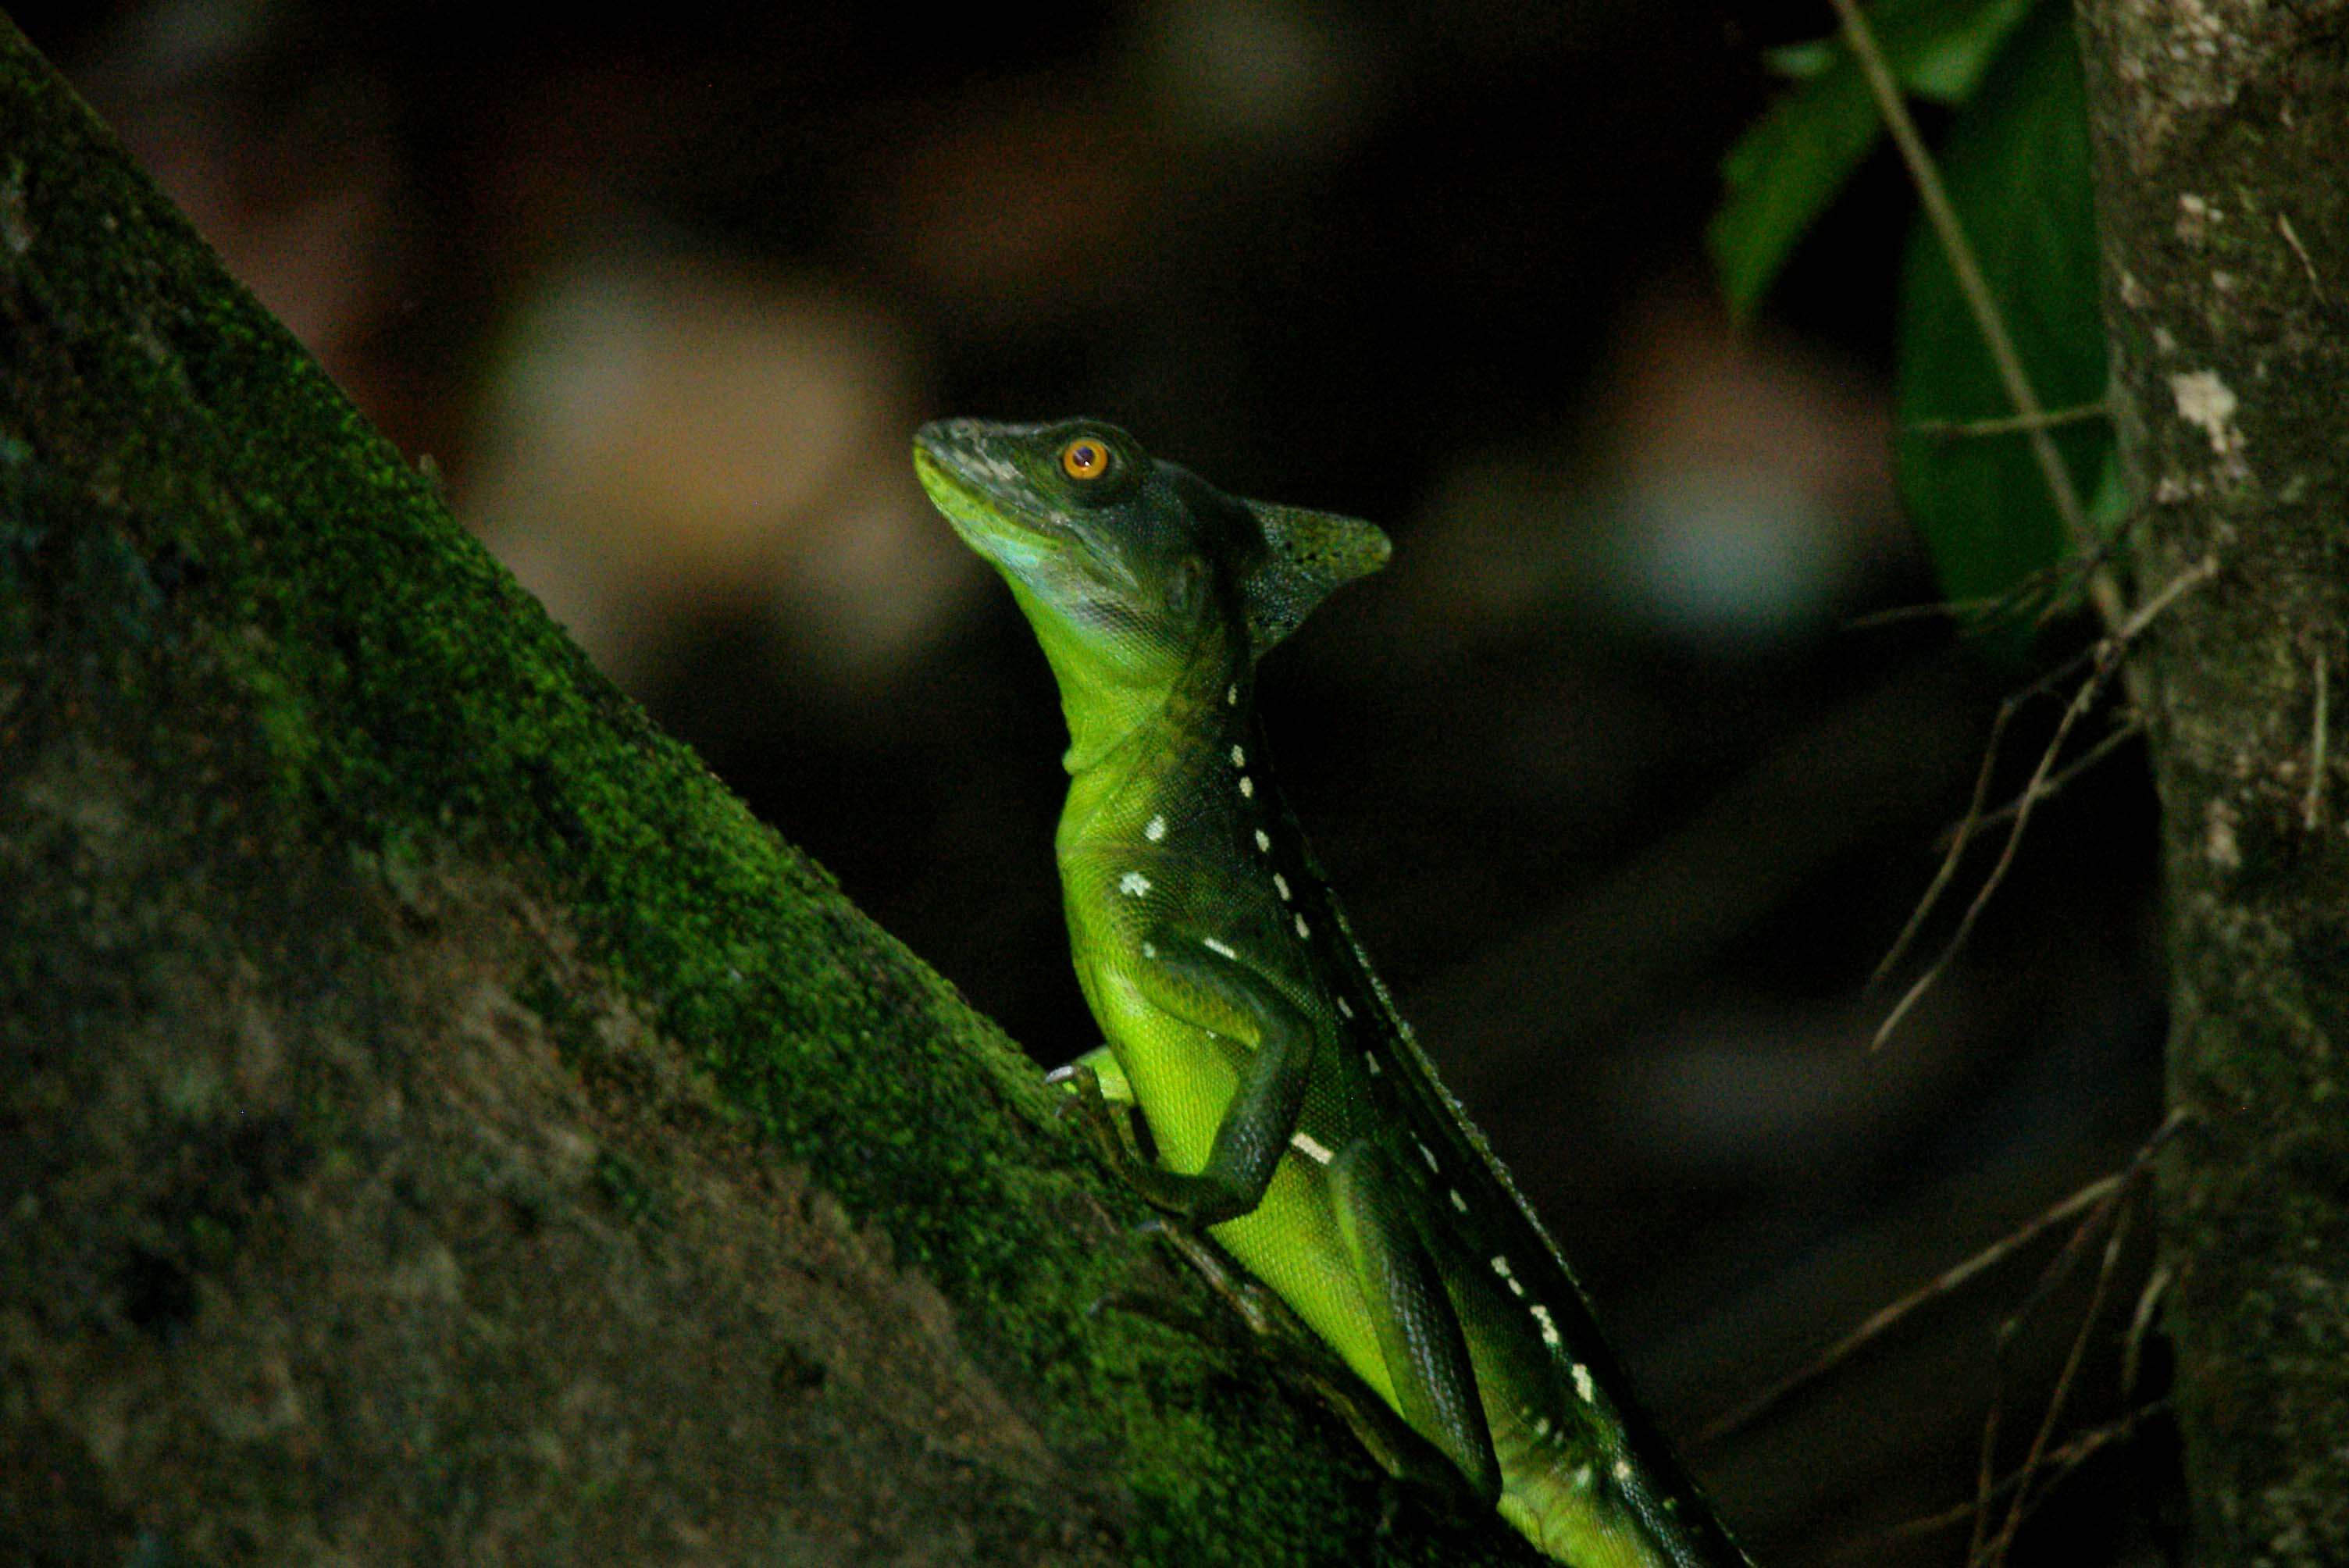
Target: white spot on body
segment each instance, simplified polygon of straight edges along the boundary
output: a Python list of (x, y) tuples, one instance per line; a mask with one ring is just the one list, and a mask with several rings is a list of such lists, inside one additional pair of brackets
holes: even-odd
[(1228, 959), (1237, 960), (1237, 954), (1232, 947), (1216, 938), (1210, 937), (1203, 939), (1203, 946)]
[(1316, 1162), (1324, 1165), (1330, 1164), (1333, 1157), (1330, 1150), (1309, 1134), (1300, 1130), (1292, 1135), (1291, 1141), (1292, 1146)]
[(1504, 1254), (1495, 1254), (1490, 1261), (1495, 1273), (1505, 1279), (1510, 1277), (1511, 1270), (1507, 1260)]
[(1631, 1480), (1633, 1472), (1628, 1460), (1618, 1458), (1612, 1467), (1612, 1473), (1618, 1483), (1627, 1483)]
[(1448, 1193), (1449, 1199), (1455, 1211), (1464, 1214), (1467, 1212), (1467, 1204), (1462, 1194), (1455, 1189), (1451, 1189)]
[(1251, 778), (1246, 775), (1241, 775), (1238, 779), (1238, 789), (1244, 798), (1252, 798), (1254, 793), (1254, 785)]
[(1529, 1310), (1539, 1326), (1542, 1338), (1546, 1346), (1556, 1348), (1561, 1346), (1562, 1340), (1550, 1312), (1545, 1305), (1536, 1303)]
[(1365, 1050), (1363, 1057), (1366, 1068), (1371, 1076), (1380, 1076), (1382, 1070), (1374, 1054)]
[(1595, 1403), (1595, 1387), (1592, 1376), (1588, 1367), (1578, 1362), (1571, 1368), (1572, 1377), (1578, 1395), (1585, 1403)]
[(1588, 1491), (1594, 1478), (1592, 1468), (1587, 1464), (1577, 1470), (1573, 1478), (1576, 1488), (1581, 1491)]
[(1121, 878), (1118, 885), (1121, 892), (1129, 896), (1139, 897), (1146, 894), (1153, 885), (1145, 876), (1138, 872), (1128, 872)]
[(1145, 958), (1155, 959), (1158, 954), (1154, 944), (1145, 941), (1141, 945), (1141, 952)]
[(1150, 841), (1155, 843), (1163, 841), (1167, 831), (1167, 823), (1164, 815), (1156, 815), (1152, 818), (1144, 829), (1144, 837)]
[(1514, 1296), (1523, 1298), (1525, 1295), (1525, 1288), (1519, 1280), (1513, 1276), (1506, 1281)]
[(1268, 834), (1260, 828), (1256, 830), (1254, 835), (1257, 845), (1260, 852), (1268, 852), (1271, 848), (1271, 841)]
[(1337, 1003), (1338, 1009), (1342, 1016), (1350, 1019), (1355, 1016), (1349, 1003), (1341, 996)]
[(1239, 697), (1237, 684), (1227, 686), (1226, 696), (1227, 706), (1237, 707)]
[(1417, 1149), (1431, 1172), (1437, 1172), (1439, 1168), (1436, 1157), (1424, 1142), (1416, 1142)]
[(1304, 916), (1300, 913), (1295, 917), (1295, 927), (1298, 936), (1301, 938), (1309, 938), (1310, 934), (1310, 929)]
[(1236, 766), (1246, 766), (1246, 755), (1242, 746), (1236, 744), (1231, 747), (1230, 755), (1232, 763)]
[(1546, 1439), (1550, 1435), (1551, 1424), (1547, 1416), (1535, 1420), (1533, 1429), (1537, 1437)]
[(1284, 902), (1288, 902), (1291, 898), (1291, 891), (1283, 874), (1276, 872), (1272, 879), (1278, 896)]

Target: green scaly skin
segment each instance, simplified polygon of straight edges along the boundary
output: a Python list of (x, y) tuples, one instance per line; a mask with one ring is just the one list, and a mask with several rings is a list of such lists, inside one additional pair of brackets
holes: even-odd
[[(1078, 975), (1108, 1042), (1098, 1077), (1145, 1116), (1160, 1163), (1129, 1165), (1146, 1197), (1206, 1231), (1284, 1303), (1379, 1398), (1356, 1423), (1396, 1473), (1441, 1480), (1498, 1510), (1545, 1553), (1577, 1568), (1729, 1568), (1747, 1563), (1634, 1403), (1558, 1252), (1480, 1135), (1439, 1082), (1350, 933), (1271, 776), (1253, 704), (1256, 663), (1334, 588), (1384, 564), (1389, 542), (1366, 522), (1228, 497), (1099, 420), (1008, 426), (957, 419), (926, 426), (915, 438), (915, 467), (932, 499), (964, 540), (999, 568), (1034, 628), (1059, 684), (1072, 743), (1064, 761), (1073, 779), (1055, 841)], [(1097, 1127), (1108, 1120), (1094, 1073), (1074, 1072)]]

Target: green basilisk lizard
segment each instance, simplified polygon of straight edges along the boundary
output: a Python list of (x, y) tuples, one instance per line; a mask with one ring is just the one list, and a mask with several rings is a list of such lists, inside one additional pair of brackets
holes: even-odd
[[(1391, 1472), (1464, 1492), (1498, 1511), (1544, 1553), (1576, 1568), (1721, 1568), (1747, 1563), (1636, 1406), (1557, 1249), (1480, 1134), (1439, 1081), (1348, 927), (1271, 776), (1253, 701), (1257, 661), (1332, 590), (1384, 564), (1390, 543), (1375, 527), (1349, 518), (1233, 498), (1145, 450), (1116, 427), (1091, 419), (1035, 426), (939, 421), (917, 433), (914, 464), (927, 492), (961, 537), (999, 569), (1041, 643), (1063, 698), (1071, 783), (1055, 841), (1077, 974), (1108, 1044), (1062, 1073), (1104, 1150), (1154, 1204), (1209, 1234), (1367, 1387), (1338, 1401)], [(1110, 1098), (1140, 1108), (1157, 1161), (1125, 1144)]]

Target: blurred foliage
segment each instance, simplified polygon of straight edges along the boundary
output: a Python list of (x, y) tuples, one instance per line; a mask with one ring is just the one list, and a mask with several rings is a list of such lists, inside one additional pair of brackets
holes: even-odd
[[(1936, 150), (1950, 198), (2041, 406), (2051, 410), (2100, 400), (2106, 380), (2082, 80), (2069, 6), (2044, 0), (1890, 0), (1871, 16), (1888, 65), (1907, 93), (1954, 110)], [(1958, 603), (2007, 598), (2060, 566), (2070, 550), (2064, 521), (2024, 435), (1950, 432), (1949, 424), (2002, 418), (2015, 412), (1940, 240), (1921, 211), (1912, 220), (1899, 285), (1898, 469), (1902, 497), (1928, 544), (1945, 595)], [(1748, 315), (1878, 142), (1884, 126), (1853, 49), (1840, 37), (1775, 52), (1774, 63), (1795, 82), (1732, 150), (1723, 165), (1728, 192), (1709, 230), (1713, 259), (1733, 309)], [(2058, 450), (2084, 494), (2102, 480), (2111, 439), (2103, 422), (2077, 422), (2057, 432)]]
[[(2106, 377), (2083, 88), (2069, 6), (2041, 5), (1946, 138), (1940, 156), (1950, 194), (2042, 407), (2052, 409), (2095, 402), (2104, 397)], [(1898, 407), (1901, 428), (1899, 467), (1903, 497), (1925, 535), (1947, 594), (1959, 601), (2008, 594), (2035, 573), (2058, 566), (2069, 551), (2064, 524), (2023, 436), (1954, 439), (1919, 431), (1921, 421), (1986, 419), (2013, 412), (1943, 251), (1926, 223), (1913, 225), (1902, 282)], [(2084, 495), (2097, 476), (2110, 445), (2108, 426), (2098, 420), (2058, 429), (2057, 446)]]
[[(1771, 51), (1770, 64), (1794, 83), (1727, 154), (1723, 170), (1727, 193), (1709, 229), (1709, 242), (1733, 311), (1748, 316), (1776, 279), (1793, 251), (1842, 191), (1883, 135), (1883, 123), (1857, 57), (1840, 36)], [(2015, 25), (2033, 9), (2031, 0), (1890, 0), (1871, 18), (1887, 64), (1906, 90), (1920, 98), (1954, 106), (1970, 98)]]

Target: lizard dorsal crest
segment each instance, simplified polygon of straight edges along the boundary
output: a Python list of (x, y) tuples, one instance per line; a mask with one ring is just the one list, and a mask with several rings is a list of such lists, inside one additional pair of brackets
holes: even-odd
[(1381, 568), (1392, 549), (1386, 534), (1368, 522), (1331, 513), (1248, 500), (1243, 503), (1262, 535), (1266, 546), (1241, 583), (1253, 652), (1260, 655), (1284, 639), (1335, 589)]

